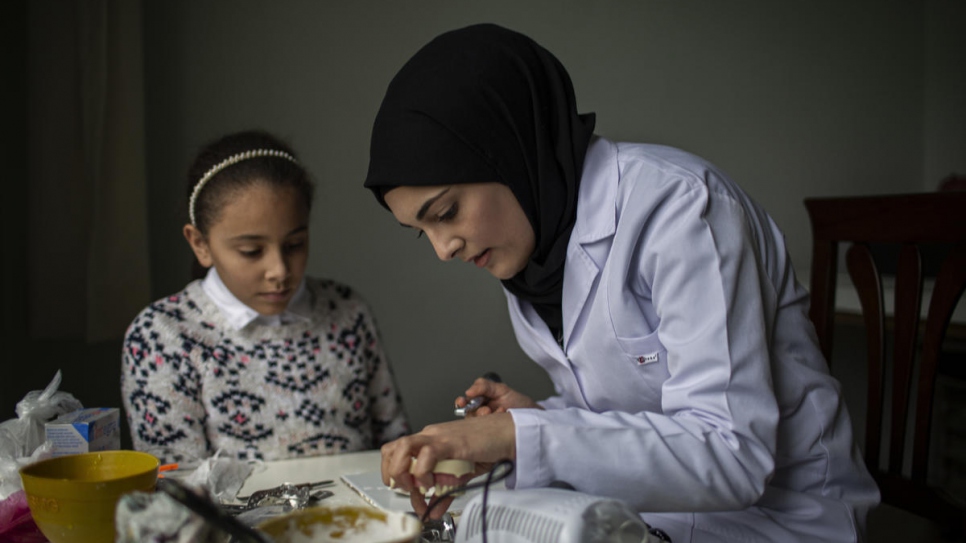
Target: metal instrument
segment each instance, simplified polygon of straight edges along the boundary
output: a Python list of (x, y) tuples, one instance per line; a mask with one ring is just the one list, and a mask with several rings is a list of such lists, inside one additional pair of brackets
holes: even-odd
[[(467, 399), (467, 404), (463, 407), (458, 407), (454, 409), (454, 415), (458, 417), (463, 418), (469, 413), (474, 411), (486, 403), (487, 398), (480, 396)], [(500, 376), (494, 372), (487, 372), (482, 377), (496, 383), (502, 383)]]

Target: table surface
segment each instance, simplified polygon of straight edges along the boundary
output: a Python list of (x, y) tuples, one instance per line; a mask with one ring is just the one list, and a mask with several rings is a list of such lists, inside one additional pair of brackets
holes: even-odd
[[(327, 456), (308, 457), (268, 462), (256, 466), (254, 471), (246, 480), (238, 495), (246, 496), (257, 490), (274, 487), (284, 483), (296, 484), (332, 480), (334, 484), (320, 488), (334, 492), (332, 496), (326, 499), (319, 505), (330, 506), (353, 505), (367, 505), (386, 510), (401, 512), (413, 512), (409, 496), (392, 491), (382, 485), (379, 473), (381, 458), (379, 450), (374, 450)], [(447, 510), (457, 520), (462, 511), (481, 490), (476, 488), (456, 497)], [(498, 489), (506, 488), (503, 481), (496, 481), (491, 488)], [(486, 477), (481, 476), (470, 482), (484, 482)], [(345, 479), (353, 479), (351, 486)]]
[(323, 504), (327, 506), (354, 505), (369, 505), (367, 501), (341, 480), (341, 476), (349, 474), (366, 472), (380, 469), (381, 455), (379, 450), (373, 450), (326, 456), (304, 457), (266, 462), (256, 466), (253, 472), (246, 480), (238, 495), (245, 496), (256, 490), (273, 487), (283, 483), (303, 483), (332, 480), (334, 484), (323, 488), (333, 492), (333, 496), (324, 500)]

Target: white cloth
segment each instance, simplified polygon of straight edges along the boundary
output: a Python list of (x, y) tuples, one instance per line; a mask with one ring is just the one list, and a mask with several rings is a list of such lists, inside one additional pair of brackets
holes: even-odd
[(779, 228), (744, 192), (712, 165), (683, 151), (656, 145), (616, 143), (595, 136), (589, 147), (580, 187), (577, 218), (568, 249), (563, 293), (564, 351), (531, 306), (507, 293), (512, 324), (522, 349), (549, 373), (558, 395), (541, 402), (546, 409), (510, 410), (516, 426), (516, 488), (545, 486), (556, 479), (568, 482), (581, 491), (623, 499), (639, 510), (650, 525), (667, 531), (675, 543), (719, 541), (862, 541), (866, 512), (879, 501), (878, 491), (859, 455), (838, 384), (829, 374), (807, 314), (808, 294), (797, 282)]
[(307, 322), (311, 320), (311, 300), (306, 291), (304, 277), (300, 282), (285, 311), (278, 315), (262, 315), (239, 300), (228, 288), (220, 277), (213, 265), (202, 282), (202, 289), (211, 299), (223, 314), (228, 324), (235, 330), (239, 330), (254, 322), (262, 325), (273, 326), (280, 326), (298, 321)]

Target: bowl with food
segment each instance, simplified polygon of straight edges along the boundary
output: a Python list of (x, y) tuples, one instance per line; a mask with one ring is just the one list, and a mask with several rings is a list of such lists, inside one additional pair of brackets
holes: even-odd
[(415, 516), (397, 511), (388, 511), (366, 506), (345, 505), (328, 507), (324, 506), (310, 507), (273, 518), (258, 525), (260, 531), (270, 536), (275, 543), (401, 543), (420, 542), (423, 527)]
[(155, 456), (142, 452), (123, 450), (119, 451), (103, 451), (62, 456), (39, 461), (20, 468), (20, 474), (30, 511), (37, 526), (51, 543), (100, 543), (114, 540), (115, 534), (114, 516), (117, 502), (122, 495), (136, 491), (150, 492), (155, 489), (160, 461)]

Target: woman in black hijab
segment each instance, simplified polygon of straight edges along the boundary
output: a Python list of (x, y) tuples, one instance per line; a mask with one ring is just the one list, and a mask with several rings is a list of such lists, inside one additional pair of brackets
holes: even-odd
[(659, 145), (615, 143), (593, 134), (594, 115), (578, 115), (570, 77), (554, 56), (526, 36), (494, 25), (477, 25), (442, 34), (417, 52), (392, 80), (373, 126), (369, 171), (365, 184), (400, 223), (426, 234), (441, 260), (459, 259), (483, 268), (502, 281), (520, 348), (548, 372), (558, 394), (539, 403), (501, 383), (478, 379), (465, 394), (487, 397), (487, 404), (466, 420), (437, 424), (383, 446), (382, 478), (410, 491), (417, 513), (427, 509), (421, 492), (442, 480), (432, 473), (437, 460), (452, 458), (476, 461), (477, 474), (504, 457), (517, 463), (511, 488), (541, 487), (560, 480), (583, 492), (625, 500), (676, 541), (854, 541), (862, 538), (866, 511), (878, 501), (878, 492), (856, 452), (844, 403), (816, 344), (807, 315), (807, 294), (796, 281), (780, 231), (768, 215), (719, 169), (692, 154)]
[(440, 36), (411, 59), (393, 79), (376, 119), (371, 142), (371, 162), (365, 186), (373, 190), (382, 203), (385, 191), (398, 186), (435, 186), (472, 183), (497, 182), (508, 186), (522, 207), (536, 234), (536, 247), (524, 271), (502, 282), (510, 292), (532, 303), (551, 329), (561, 330), (561, 296), (566, 248), (576, 215), (577, 191), (585, 152), (594, 127), (594, 114), (578, 115), (571, 78), (553, 55), (525, 36), (494, 25), (478, 25)]

